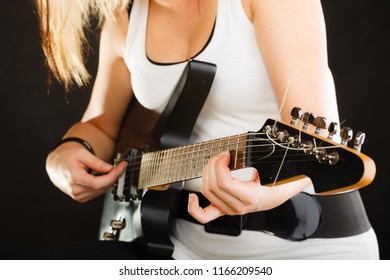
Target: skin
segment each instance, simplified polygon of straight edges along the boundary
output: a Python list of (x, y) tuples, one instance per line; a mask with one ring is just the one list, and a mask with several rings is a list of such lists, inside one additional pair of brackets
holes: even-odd
[[(242, 0), (243, 6), (248, 18), (254, 25), (259, 49), (263, 57), (280, 106), (282, 120), (289, 121), (290, 111), (298, 102), (303, 111), (309, 111), (333, 121), (338, 121), (338, 114), (333, 85), (327, 62), (326, 31), (320, 1), (306, 0)], [(122, 174), (126, 166), (125, 161), (114, 167), (110, 164), (121, 122), (132, 96), (130, 79), (131, 75), (123, 60), (128, 20), (127, 12), (117, 13), (115, 22), (107, 22), (102, 30), (100, 46), (99, 67), (90, 102), (81, 121), (70, 128), (64, 137), (76, 136), (84, 139), (90, 143), (96, 152), (96, 157), (78, 143), (67, 142), (48, 155), (46, 169), (53, 183), (61, 190), (79, 202), (85, 202), (105, 193)], [(239, 181), (233, 178), (228, 167), (229, 153), (222, 153), (209, 160), (203, 171), (202, 184), (202, 192), (212, 204), (204, 209), (199, 206), (197, 197), (194, 193), (189, 196), (188, 212), (200, 222), (205, 223), (222, 215), (242, 214), (276, 207), (311, 184), (310, 178), (305, 178), (272, 187), (261, 186), (261, 176), (255, 170), (251, 181)], [(190, 58), (201, 50), (209, 37), (214, 23), (217, 6), (217, 0), (152, 0), (150, 6), (146, 44), (147, 55), (153, 60), (160, 62), (173, 62), (184, 61)], [(104, 175), (97, 176), (87, 173), (89, 168)], [(288, 93), (285, 99), (285, 91), (289, 83)]]

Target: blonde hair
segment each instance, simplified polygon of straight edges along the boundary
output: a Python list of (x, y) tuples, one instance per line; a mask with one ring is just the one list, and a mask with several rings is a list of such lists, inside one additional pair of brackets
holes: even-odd
[(117, 10), (126, 9), (131, 0), (35, 0), (40, 22), (40, 29), (42, 45), (48, 68), (57, 80), (62, 83), (67, 90), (73, 85), (82, 86), (88, 83), (90, 75), (85, 65), (85, 57), (88, 47), (87, 40), (85, 34), (85, 28), (90, 27), (91, 18), (96, 17), (100, 26), (106, 20), (114, 20), (114, 14)]

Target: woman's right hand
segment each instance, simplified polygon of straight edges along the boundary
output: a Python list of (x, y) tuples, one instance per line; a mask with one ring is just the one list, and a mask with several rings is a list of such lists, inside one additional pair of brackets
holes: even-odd
[[(86, 202), (106, 192), (120, 177), (126, 169), (127, 163), (123, 162), (114, 166), (98, 158), (83, 147), (77, 143), (64, 143), (48, 155), (46, 162), (46, 170), (51, 180), (55, 186), (78, 202)], [(89, 170), (93, 170), (96, 175), (90, 173)]]
[[(126, 161), (114, 166), (104, 161), (110, 160), (115, 149), (115, 143), (119, 135), (123, 119), (133, 96), (130, 73), (123, 57), (126, 44), (128, 25), (128, 14), (126, 9), (115, 15), (115, 20), (106, 20), (102, 29), (99, 47), (99, 66), (96, 75), (90, 101), (81, 121), (72, 126), (63, 137), (77, 137), (86, 138), (94, 149), (98, 157), (93, 155), (78, 143), (72, 142), (63, 143), (48, 155), (46, 163), (46, 169), (49, 176), (54, 185), (77, 201), (86, 202), (106, 192), (118, 179), (123, 173), (126, 167)], [(92, 169), (93, 173), (88, 173)]]

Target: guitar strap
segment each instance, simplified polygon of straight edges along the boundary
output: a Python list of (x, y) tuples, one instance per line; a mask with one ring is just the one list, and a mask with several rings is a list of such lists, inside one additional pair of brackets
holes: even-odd
[(185, 69), (167, 105), (161, 115), (156, 125), (154, 132), (155, 141), (159, 139), (160, 148), (163, 149), (180, 146), (188, 144), (188, 140), (191, 134), (196, 121), (210, 90), (212, 84), (216, 73), (216, 65), (209, 63), (195, 60), (191, 60)]
[(193, 129), (194, 125), (207, 97), (215, 76), (216, 70), (216, 65), (211, 63), (195, 60), (190, 60), (185, 68), (163, 112), (159, 114), (142, 106), (134, 96), (131, 101), (123, 121), (121, 131), (116, 144), (116, 152), (122, 152), (131, 147), (141, 147), (147, 143), (157, 145), (154, 148), (162, 149), (186, 145)]

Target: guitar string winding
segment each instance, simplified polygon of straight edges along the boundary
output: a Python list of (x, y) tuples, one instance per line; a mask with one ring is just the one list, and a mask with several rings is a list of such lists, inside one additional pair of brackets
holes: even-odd
[[(276, 183), (280, 173), (289, 149), (289, 143), (279, 166), (277, 173), (273, 182), (272, 186), (275, 186)], [(288, 94), (291, 81), (291, 78), (289, 78), (286, 88), (284, 93), (283, 98), (281, 105), (279, 109), (279, 118), (281, 118), (281, 112), (284, 106), (284, 105), (287, 95)], [(275, 119), (274, 128), (273, 128), (275, 131), (277, 121)], [(267, 134), (266, 134), (269, 139), (271, 140), (269, 135)]]
[(287, 147), (285, 150), (285, 152), (280, 165), (276, 175), (275, 178), (274, 183), (273, 181), (272, 187), (274, 187), (277, 181), (281, 171), (282, 167), (282, 166), (285, 161), (286, 156), (289, 149), (288, 150), (289, 143)]

